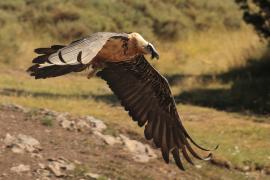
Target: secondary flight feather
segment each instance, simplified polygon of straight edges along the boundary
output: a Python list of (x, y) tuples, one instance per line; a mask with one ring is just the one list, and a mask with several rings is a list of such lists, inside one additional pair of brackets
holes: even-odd
[(33, 59), (33, 64), (28, 70), (29, 74), (37, 79), (42, 79), (64, 75), (73, 72), (83, 71), (88, 67), (93, 67), (88, 76), (91, 77), (95, 74), (105, 80), (111, 89), (119, 99), (122, 105), (132, 118), (141, 127), (145, 125), (144, 135), (147, 140), (152, 140), (157, 147), (161, 149), (162, 156), (166, 163), (169, 163), (169, 154), (171, 153), (176, 164), (180, 169), (185, 170), (181, 160), (183, 156), (189, 163), (193, 164), (190, 154), (194, 157), (201, 160), (207, 160), (211, 157), (211, 153), (206, 157), (202, 157), (193, 149), (195, 147), (203, 151), (210, 151), (198, 145), (194, 140), (193, 140), (184, 127), (177, 111), (175, 102), (166, 79), (155, 69), (148, 63), (144, 56), (150, 54), (152, 59), (154, 58), (158, 59), (159, 55), (154, 46), (148, 42), (138, 33), (122, 33), (98, 32), (88, 37), (77, 40), (66, 46), (62, 45), (56, 45), (46, 48), (41, 48), (35, 49), (35, 52), (40, 55)]

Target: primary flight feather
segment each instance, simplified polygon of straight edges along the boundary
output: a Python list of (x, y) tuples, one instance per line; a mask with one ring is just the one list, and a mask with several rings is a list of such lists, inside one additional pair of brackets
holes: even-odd
[(145, 126), (144, 136), (149, 140), (153, 139), (156, 146), (161, 149), (162, 156), (166, 163), (169, 163), (169, 154), (172, 153), (175, 162), (180, 169), (184, 170), (179, 151), (188, 162), (193, 164), (189, 154), (198, 159), (205, 160), (210, 159), (211, 153), (205, 159), (198, 155), (193, 148), (191, 144), (204, 151), (210, 151), (198, 145), (189, 135), (183, 125), (177, 111), (175, 102), (170, 90), (167, 80), (152, 67), (145, 58), (144, 55), (150, 54), (152, 58), (159, 58), (159, 54), (153, 45), (145, 40), (139, 33), (122, 33), (98, 32), (90, 36), (73, 42), (66, 46), (60, 45), (54, 45), (48, 48), (39, 48), (34, 51), (40, 55), (33, 59), (34, 64), (28, 70), (29, 74), (37, 79), (41, 79), (59, 76), (73, 72), (79, 72), (91, 66), (93, 71), (89, 72), (88, 78), (95, 74), (105, 80), (111, 89), (119, 99), (134, 121), (137, 121), (139, 126)]

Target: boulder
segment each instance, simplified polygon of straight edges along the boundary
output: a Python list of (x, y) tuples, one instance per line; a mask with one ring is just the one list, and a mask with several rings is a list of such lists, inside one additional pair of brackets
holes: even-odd
[(13, 167), (10, 169), (11, 171), (17, 173), (21, 173), (30, 171), (30, 166), (28, 165), (20, 164), (20, 165)]
[(148, 160), (157, 158), (157, 156), (154, 152), (154, 151), (148, 144), (144, 144), (138, 141), (129, 139), (129, 138), (124, 135), (121, 134), (120, 137), (127, 150), (131, 153), (133, 158), (135, 161), (144, 163), (150, 161)]
[(11, 148), (11, 150), (15, 153), (25, 153), (23, 152), (38, 153), (41, 149), (41, 147), (39, 141), (30, 136), (25, 135), (21, 134), (17, 135), (18, 136), (13, 136), (9, 134), (6, 134), (6, 136), (4, 139), (4, 145), (5, 143), (6, 147)]
[(93, 131), (96, 131), (101, 132), (107, 128), (107, 126), (102, 122), (104, 121), (95, 118), (91, 116), (86, 116), (86, 121), (87, 121), (89, 122), (91, 127)]

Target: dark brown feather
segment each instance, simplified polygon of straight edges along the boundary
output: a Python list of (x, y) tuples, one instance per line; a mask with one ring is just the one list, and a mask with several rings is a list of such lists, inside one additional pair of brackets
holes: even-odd
[(39, 63), (39, 64), (47, 62), (48, 60), (49, 55), (40, 55), (42, 56), (38, 56), (32, 60), (32, 63)]
[(185, 169), (182, 163), (180, 158), (179, 151), (178, 149), (174, 148), (172, 151), (173, 157), (175, 161), (175, 162), (178, 167), (179, 168), (184, 171)]
[(64, 48), (66, 46), (62, 45), (52, 45), (51, 47), (45, 48), (38, 48), (34, 50), (35, 53), (40, 54), (52, 54), (56, 52), (60, 49)]
[(105, 80), (116, 96), (120, 99), (121, 103), (129, 113), (133, 120), (138, 122), (139, 127), (146, 124), (144, 133), (147, 140), (153, 139), (156, 146), (161, 148), (162, 156), (166, 163), (169, 163), (169, 152), (171, 152), (176, 163), (180, 169), (184, 170), (180, 157), (179, 151), (181, 151), (183, 156), (189, 163), (194, 164), (188, 154), (188, 150), (194, 157), (204, 160), (206, 158), (201, 158), (190, 145), (188, 140), (198, 148), (207, 151), (207, 149), (203, 148), (194, 142), (185, 129), (182, 124), (176, 108), (175, 102), (172, 96), (167, 80), (156, 71), (147, 61), (143, 56), (140, 55), (128, 61), (114, 63), (110, 62), (106, 63), (106, 67), (96, 74)]
[(145, 137), (148, 141), (149, 140), (153, 138), (153, 126), (155, 122), (156, 113), (155, 115), (154, 112), (155, 111), (150, 111), (149, 118), (147, 125), (145, 126), (144, 135), (145, 133)]
[(71, 72), (76, 72), (81, 71), (87, 67), (84, 65), (68, 65), (60, 66), (54, 65), (46, 67), (40, 67), (38, 66), (40, 65), (36, 64), (32, 66), (27, 70), (30, 74), (30, 75), (35, 77), (35, 79), (42, 79), (54, 77), (61, 76), (67, 74)]

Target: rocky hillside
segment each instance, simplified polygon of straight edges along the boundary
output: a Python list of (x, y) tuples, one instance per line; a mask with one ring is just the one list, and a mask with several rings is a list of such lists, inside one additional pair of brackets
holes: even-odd
[(184, 172), (179, 171), (173, 163), (165, 165), (158, 151), (141, 137), (134, 133), (119, 132), (107, 126), (102, 120), (89, 116), (75, 117), (68, 113), (61, 113), (44, 109), (27, 109), (17, 105), (2, 105), (0, 109), (0, 124), (1, 128), (0, 135), (0, 180), (22, 180), (37, 179), (41, 180), (62, 179), (164, 179), (206, 179), (215, 179), (219, 178), (219, 174), (214, 174), (202, 173), (202, 169), (207, 169), (213, 172), (213, 168), (220, 173), (227, 173), (226, 178), (240, 177), (238, 178), (253, 177), (262, 178), (266, 176), (257, 172), (249, 173), (240, 173), (245, 169), (232, 170), (225, 170), (232, 167), (224, 162), (218, 160), (214, 160), (209, 163), (198, 164), (194, 167), (187, 166), (188, 171)]
[[(1, 107), (1, 137), (2, 137), (1, 144), (4, 144), (1, 148), (1, 161), (0, 172), (2, 172), (0, 179), (51, 179), (60, 178), (75, 179), (79, 178), (94, 179), (106, 179), (107, 173), (96, 169), (91, 171), (87, 168), (86, 164), (90, 162), (95, 164), (98, 168), (105, 161), (109, 161), (103, 165), (108, 165), (118, 159), (130, 160), (130, 163), (146, 163), (157, 158), (156, 152), (148, 144), (144, 144), (138, 141), (134, 140), (123, 134), (115, 136), (106, 133), (107, 127), (102, 121), (91, 116), (81, 117), (73, 117), (67, 113), (58, 113), (50, 110), (42, 109), (31, 111), (16, 105), (9, 105)], [(114, 178), (114, 175), (109, 176)]]

